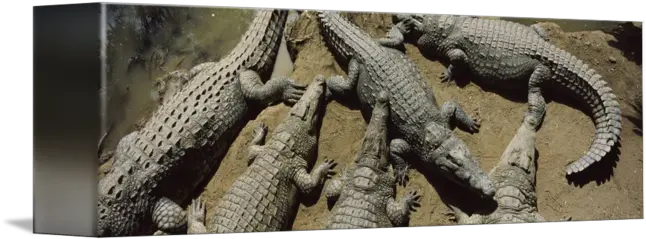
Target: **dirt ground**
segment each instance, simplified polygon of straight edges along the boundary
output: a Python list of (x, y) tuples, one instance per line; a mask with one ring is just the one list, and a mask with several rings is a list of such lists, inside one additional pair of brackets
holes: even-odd
[[(537, 177), (538, 210), (549, 222), (572, 216), (572, 220), (593, 220), (643, 218), (643, 160), (642, 137), (631, 130), (637, 125), (623, 117), (621, 157), (612, 171), (602, 168), (613, 168), (612, 164), (604, 163), (592, 171), (596, 176), (589, 182), (583, 179), (569, 181), (565, 176), (565, 165), (583, 155), (592, 140), (594, 126), (592, 120), (581, 111), (564, 104), (549, 102), (545, 122), (537, 136), (537, 149), (540, 155)], [(484, 170), (488, 171), (496, 164), (505, 148), (515, 133), (526, 109), (525, 102), (515, 102), (492, 92), (485, 91), (473, 83), (460, 87), (454, 83), (444, 84), (439, 82), (439, 76), (445, 68), (443, 64), (423, 57), (415, 47), (406, 45), (407, 54), (417, 65), (435, 92), (440, 103), (453, 98), (464, 106), (466, 111), (475, 113), (482, 123), (480, 133), (472, 135), (456, 130), (457, 134), (469, 145), (474, 155), (481, 158), (480, 162)], [(542, 23), (553, 43), (593, 65), (616, 93), (620, 101), (622, 113), (631, 116), (639, 115), (630, 105), (635, 97), (640, 97), (642, 81), (641, 67), (623, 56), (621, 51), (608, 45), (615, 38), (600, 31), (565, 33), (554, 23)], [(366, 125), (359, 111), (350, 109), (336, 102), (330, 102), (322, 123), (317, 164), (328, 158), (337, 160), (342, 168), (351, 163), (359, 148)], [(346, 75), (337, 64), (323, 44), (316, 25), (313, 19), (301, 18), (287, 38), (296, 44), (298, 52), (292, 77), (306, 84), (317, 74), (328, 76), (337, 74)], [(255, 122), (250, 122), (235, 142), (215, 175), (202, 195), (207, 200), (207, 224), (211, 214), (208, 210), (216, 205), (221, 196), (246, 167), (242, 158), (252, 130), (260, 121), (269, 125), (270, 134), (286, 115), (288, 107), (279, 105), (264, 110)], [(455, 224), (443, 213), (449, 211), (426, 176), (413, 169), (410, 176), (410, 187), (420, 189), (423, 195), (420, 210), (412, 214), (410, 226), (445, 225)], [(322, 197), (302, 204), (293, 224), (292, 230), (321, 229), (330, 215), (326, 199)], [(374, 37), (383, 36), (391, 25), (390, 17), (382, 14), (351, 14), (350, 19)], [(398, 197), (408, 189), (398, 188)], [(609, 62), (612, 56), (617, 62)]]
[[(562, 103), (549, 102), (551, 95), (545, 95), (548, 101), (546, 118), (537, 136), (536, 146), (539, 153), (537, 179), (538, 208), (540, 213), (550, 222), (570, 217), (574, 220), (595, 220), (643, 218), (643, 159), (642, 136), (632, 130), (641, 125), (641, 111), (637, 111), (630, 105), (637, 98), (641, 98), (642, 84), (641, 62), (630, 61), (618, 48), (611, 46), (617, 40), (615, 36), (599, 31), (564, 32), (555, 23), (540, 23), (548, 34), (552, 43), (570, 52), (592, 66), (609, 84), (619, 99), (623, 116), (620, 155), (617, 162), (611, 158), (594, 167), (586, 174), (573, 179), (565, 177), (565, 168), (568, 163), (580, 157), (591, 143), (594, 130), (593, 121), (582, 111)], [(455, 133), (469, 145), (473, 155), (479, 157), (481, 166), (487, 173), (498, 161), (500, 156), (520, 125), (527, 106), (525, 101), (512, 100), (500, 94), (486, 90), (474, 83), (441, 83), (439, 77), (446, 67), (440, 61), (424, 58), (414, 46), (406, 45), (406, 53), (417, 65), (429, 84), (433, 89), (440, 104), (451, 99), (460, 103), (467, 112), (478, 118), (482, 125), (479, 133), (472, 135), (456, 129)], [(366, 124), (358, 110), (348, 108), (336, 102), (329, 102), (320, 133), (317, 165), (327, 158), (339, 161), (338, 171), (351, 163), (360, 146)], [(243, 159), (253, 129), (260, 121), (268, 125), (270, 136), (275, 127), (284, 119), (289, 108), (281, 104), (265, 109), (255, 121), (249, 123), (232, 145), (222, 163), (202, 194), (207, 206), (207, 225), (211, 223), (212, 209), (234, 181), (248, 167)], [(301, 17), (288, 37), (298, 50), (291, 76), (301, 83), (309, 83), (317, 73), (328, 76), (345, 73), (337, 64), (322, 42), (313, 18)], [(449, 225), (455, 224), (445, 214), (448, 210), (443, 201), (451, 197), (451, 186), (432, 176), (427, 177), (413, 169), (410, 174), (410, 183), (405, 190), (398, 186), (398, 198), (410, 188), (419, 189), (422, 194), (421, 208), (411, 216), (410, 226)], [(325, 197), (307, 199), (301, 205), (293, 224), (292, 230), (321, 229), (330, 215)], [(382, 14), (354, 13), (348, 15), (351, 20), (375, 38), (383, 36), (392, 24), (389, 16)], [(440, 197), (436, 189), (449, 192)]]

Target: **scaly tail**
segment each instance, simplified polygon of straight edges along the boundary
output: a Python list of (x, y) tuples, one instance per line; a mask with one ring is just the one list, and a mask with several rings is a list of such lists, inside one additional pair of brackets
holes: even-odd
[(616, 99), (618, 97), (612, 93), (612, 90), (596, 71), (569, 53), (550, 44), (545, 42), (544, 52), (543, 56), (549, 56), (549, 59), (552, 64), (551, 68), (554, 74), (554, 78), (558, 84), (574, 93), (578, 100), (590, 107), (595, 125), (596, 129), (595, 138), (585, 155), (568, 165), (566, 171), (567, 175), (573, 174), (582, 171), (594, 163), (599, 161), (615, 147), (620, 139), (621, 123), (621, 115), (619, 104)]

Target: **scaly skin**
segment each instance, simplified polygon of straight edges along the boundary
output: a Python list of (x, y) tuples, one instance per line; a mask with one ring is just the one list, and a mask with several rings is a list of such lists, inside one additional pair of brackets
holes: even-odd
[(178, 204), (184, 202), (202, 181), (214, 171), (230, 145), (247, 122), (270, 104), (280, 101), (291, 104), (297, 101), (304, 93), (304, 86), (296, 85), (293, 80), (286, 78), (270, 79), (287, 15), (286, 10), (260, 10), (241, 41), (222, 61), (199, 64), (189, 71), (180, 71), (178, 75), (186, 77), (187, 85), (163, 103), (141, 130), (131, 133), (122, 140), (115, 151), (115, 163), (109, 173), (99, 182), (98, 236), (126, 236), (176, 233), (186, 228), (186, 215)]
[(491, 197), (494, 192), (491, 182), (474, 159), (465, 143), (451, 131), (457, 126), (468, 132), (476, 133), (480, 125), (469, 117), (456, 102), (446, 101), (442, 107), (438, 105), (432, 90), (425, 82), (413, 62), (400, 51), (381, 46), (367, 34), (338, 14), (323, 12), (318, 15), (319, 27), (327, 46), (340, 63), (348, 65), (348, 79), (338, 76), (328, 79), (328, 87), (331, 97), (358, 97), (363, 115), (370, 115), (376, 101), (377, 94), (385, 90), (389, 96), (391, 134), (394, 138), (390, 144), (391, 157), (395, 167), (398, 183), (406, 184), (407, 164), (404, 158), (420, 160), (427, 167), (439, 169), (444, 176), (462, 186), (473, 191), (482, 196)]
[(287, 117), (275, 130), (272, 137), (263, 145), (261, 140), (266, 134), (266, 129), (261, 128), (249, 148), (249, 158), (252, 163), (247, 169), (233, 184), (225, 194), (214, 209), (214, 215), (211, 226), (207, 231), (203, 219), (204, 209), (199, 201), (193, 204), (191, 212), (197, 212), (196, 220), (189, 220), (189, 233), (208, 233), (261, 232), (286, 230), (297, 211), (299, 201), (299, 193), (307, 194), (311, 192), (318, 186), (322, 185), (325, 179), (333, 174), (332, 170), (337, 164), (332, 161), (326, 161), (308, 173), (307, 170), (316, 158), (316, 148), (318, 140), (318, 128), (322, 110), (324, 105), (325, 80), (319, 74), (310, 85), (300, 101), (293, 106)]
[(516, 23), (500, 20), (441, 15), (421, 15), (399, 14), (393, 16), (395, 24), (386, 38), (379, 40), (386, 45), (393, 46), (402, 44), (406, 35), (421, 51), (448, 59), (450, 63), (443, 77), (443, 81), (451, 80), (455, 71), (468, 70), (482, 83), (512, 90), (521, 87), (529, 87), (528, 100), (529, 108), (527, 114), (542, 122), (545, 112), (545, 101), (541, 92), (544, 87), (557, 86), (553, 89), (561, 90), (585, 105), (591, 114), (596, 128), (595, 138), (588, 150), (582, 157), (568, 165), (566, 171), (568, 175), (581, 172), (607, 155), (617, 144), (620, 139), (621, 123), (621, 113), (616, 97), (597, 72), (569, 53), (545, 41), (545, 33), (535, 26), (529, 27)]
[(546, 220), (538, 213), (537, 204), (537, 200), (535, 187), (536, 183), (536, 165), (535, 144), (537, 120), (530, 117), (526, 117), (516, 134), (509, 144), (502, 156), (500, 161), (496, 167), (491, 170), (489, 176), (493, 181), (497, 191), (494, 198), (497, 203), (497, 208), (492, 212), (488, 214), (476, 214), (468, 215), (455, 206), (449, 205), (453, 212), (459, 224), (499, 224), (529, 222), (543, 222)]
[(420, 195), (415, 191), (411, 191), (400, 201), (395, 201), (395, 178), (389, 170), (387, 135), (387, 126), (389, 114), (388, 99), (387, 93), (381, 92), (378, 98), (363, 140), (362, 147), (354, 160), (355, 164), (346, 170), (341, 179), (334, 179), (329, 182), (325, 192), (328, 199), (338, 199), (331, 211), (331, 216), (325, 229), (386, 228), (384, 227), (402, 226), (408, 223), (410, 214), (419, 204)]

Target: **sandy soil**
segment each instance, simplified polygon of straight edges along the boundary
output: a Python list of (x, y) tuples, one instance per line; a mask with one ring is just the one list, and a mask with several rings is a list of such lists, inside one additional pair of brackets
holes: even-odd
[[(643, 184), (642, 137), (631, 130), (636, 126), (630, 120), (623, 119), (621, 156), (617, 163), (603, 163), (592, 170), (594, 177), (585, 177), (569, 180), (565, 177), (565, 166), (584, 152), (591, 142), (594, 129), (592, 120), (581, 111), (561, 103), (549, 102), (545, 122), (537, 136), (537, 149), (540, 155), (537, 177), (538, 204), (540, 212), (549, 222), (572, 216), (572, 220), (590, 220), (643, 218)], [(467, 112), (474, 112), (482, 123), (480, 134), (472, 135), (456, 130), (457, 134), (470, 146), (473, 154), (481, 158), (481, 166), (488, 171), (496, 164), (509, 141), (514, 135), (526, 109), (525, 101), (516, 102), (485, 90), (472, 82), (460, 88), (456, 83), (441, 84), (438, 77), (445, 68), (440, 62), (424, 58), (415, 47), (406, 45), (407, 54), (419, 67), (428, 82), (433, 88), (440, 103), (453, 98), (461, 103)], [(600, 31), (565, 33), (554, 23), (542, 23), (553, 43), (591, 64), (609, 83), (619, 98), (622, 112), (633, 117), (638, 113), (629, 105), (634, 97), (640, 97), (642, 80), (641, 67), (623, 57), (622, 52), (608, 45), (615, 38)], [(358, 110), (348, 108), (336, 102), (330, 102), (323, 120), (317, 164), (329, 157), (340, 162), (340, 168), (351, 163), (359, 148), (366, 124)], [(323, 44), (316, 25), (313, 19), (301, 18), (287, 38), (294, 42), (298, 51), (292, 76), (300, 82), (309, 82), (317, 74), (328, 76), (336, 74), (345, 75)], [(250, 138), (250, 132), (259, 121), (267, 123), (270, 131), (284, 118), (288, 108), (281, 104), (263, 111), (256, 121), (249, 124), (236, 141), (213, 178), (202, 195), (207, 199), (207, 210), (216, 205), (219, 199), (239, 174), (245, 170), (245, 162), (240, 159)], [(441, 225), (455, 224), (443, 213), (448, 210), (430, 180), (439, 187), (452, 187), (438, 179), (428, 179), (416, 170), (412, 170), (410, 187), (420, 189), (424, 196), (420, 210), (412, 215), (410, 226)], [(325, 198), (309, 199), (301, 205), (293, 225), (293, 230), (321, 229), (330, 214)], [(350, 19), (374, 37), (383, 36), (391, 24), (390, 16), (378, 14), (350, 14)], [(406, 192), (399, 187), (397, 192), (400, 196)], [(617, 63), (610, 62), (609, 57), (613, 57)]]
[[(599, 72), (618, 96), (623, 114), (622, 147), (618, 161), (609, 159), (592, 168), (588, 174), (572, 179), (565, 178), (565, 165), (583, 155), (592, 140), (594, 126), (592, 120), (578, 109), (559, 102), (549, 102), (544, 123), (537, 135), (538, 164), (537, 187), (539, 212), (550, 222), (571, 216), (573, 220), (591, 220), (643, 218), (643, 160), (642, 136), (632, 131), (637, 125), (627, 117), (641, 118), (641, 113), (634, 110), (630, 105), (636, 97), (641, 97), (642, 81), (641, 66), (623, 56), (622, 51), (609, 45), (617, 40), (614, 36), (598, 31), (565, 33), (554, 23), (541, 23), (553, 43), (575, 55)], [(440, 83), (439, 76), (446, 66), (436, 60), (424, 58), (414, 46), (406, 45), (407, 54), (418, 66), (428, 83), (432, 86), (440, 104), (449, 99), (456, 100), (482, 123), (480, 133), (472, 135), (456, 129), (456, 133), (469, 145), (472, 153), (478, 157), (484, 170), (488, 171), (495, 165), (519, 126), (526, 108), (526, 102), (521, 97), (520, 101), (486, 90), (474, 83)], [(336, 102), (330, 102), (322, 124), (317, 165), (327, 158), (335, 159), (340, 163), (339, 170), (350, 164), (359, 148), (366, 124), (358, 110), (346, 107)], [(286, 115), (289, 108), (281, 104), (264, 110), (257, 119), (248, 124), (229, 150), (218, 170), (201, 195), (207, 205), (207, 225), (211, 222), (212, 208), (216, 205), (223, 194), (246, 168), (246, 162), (242, 159), (254, 128), (260, 121), (268, 125), (270, 134)], [(303, 17), (296, 23), (292, 32), (287, 38), (292, 40), (298, 52), (292, 77), (303, 83), (309, 83), (317, 73), (327, 76), (338, 74), (346, 75), (333, 59), (323, 44), (316, 25), (312, 18)], [(444, 203), (460, 194), (451, 185), (432, 175), (426, 176), (413, 169), (410, 175), (410, 187), (419, 189), (423, 195), (419, 211), (412, 214), (410, 226), (445, 225), (455, 224), (443, 213), (449, 210)], [(293, 225), (293, 230), (321, 229), (330, 215), (325, 197), (317, 198), (308, 198), (301, 205)], [(351, 20), (374, 37), (383, 36), (391, 25), (390, 17), (382, 14), (353, 13), (348, 15)], [(398, 196), (406, 192), (399, 187)]]

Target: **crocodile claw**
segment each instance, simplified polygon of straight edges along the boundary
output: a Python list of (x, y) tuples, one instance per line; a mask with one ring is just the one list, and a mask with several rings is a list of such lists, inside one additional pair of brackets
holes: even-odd
[(295, 104), (303, 95), (304, 94), (307, 87), (307, 85), (304, 85), (296, 83), (293, 79), (290, 79), (284, 91), (283, 90), (283, 95), (282, 99), (286, 104), (291, 105)]
[(326, 159), (322, 165), (320, 167), (322, 171), (322, 176), (323, 174), (325, 178), (330, 178), (336, 174), (336, 173), (333, 169), (339, 164), (333, 160)]
[(408, 182), (408, 171), (409, 165), (404, 166), (406, 167), (397, 168), (394, 170), (395, 178), (397, 184), (405, 187)]
[(405, 200), (409, 210), (415, 212), (420, 206), (420, 202), (419, 202), (421, 198), (421, 194), (420, 193), (419, 195), (417, 190), (412, 190), (408, 192), (405, 194), (404, 199)]
[(441, 77), (441, 82), (445, 83), (446, 82), (453, 81), (453, 65), (449, 65), (445, 70), (440, 77)]
[(205, 214), (206, 208), (205, 210), (205, 205), (202, 201), (201, 196), (196, 199), (192, 199), (192, 203), (189, 207), (188, 211), (188, 215), (187, 217), (189, 222), (195, 222), (204, 223), (205, 219)]

